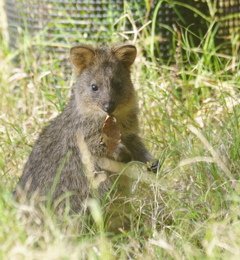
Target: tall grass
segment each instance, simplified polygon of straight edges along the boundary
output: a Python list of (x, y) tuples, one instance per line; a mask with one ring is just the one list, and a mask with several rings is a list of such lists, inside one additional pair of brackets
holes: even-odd
[[(135, 181), (133, 188), (131, 220), (131, 230), (109, 237), (103, 227), (104, 216), (102, 208), (97, 201), (90, 201), (90, 207), (94, 224), (90, 224), (89, 217), (64, 215), (60, 218), (52, 214), (51, 210), (43, 208), (37, 210), (34, 204), (18, 204), (12, 198), (11, 194), (19, 177), (36, 138), (43, 127), (62, 110), (68, 98), (71, 84), (71, 77), (64, 79), (58, 59), (53, 57), (49, 60), (39, 58), (44, 52), (44, 47), (37, 52), (31, 47), (34, 40), (24, 36), (18, 50), (9, 49), (4, 30), (1, 26), (0, 57), (0, 93), (1, 97), (0, 110), (0, 130), (1, 134), (0, 159), (1, 178), (0, 187), (0, 259), (7, 259), (233, 259), (240, 258), (239, 183), (240, 160), (239, 101), (239, 66), (235, 56), (221, 54), (219, 46), (215, 46), (216, 23), (215, 19), (207, 19), (209, 31), (201, 37), (199, 46), (192, 45), (190, 28), (183, 28), (181, 32), (172, 31), (176, 40), (175, 64), (166, 65), (154, 55), (154, 51), (156, 40), (151, 33), (158, 24), (153, 21), (151, 25), (143, 18), (136, 25), (130, 10), (127, 15), (121, 18), (116, 26), (121, 30), (125, 22), (132, 24), (132, 32), (121, 31), (120, 35), (134, 41), (140, 50), (133, 70), (133, 78), (139, 97), (142, 132), (148, 146), (156, 158), (161, 159), (161, 166), (156, 176), (139, 168), (139, 176)], [(233, 54), (237, 53), (237, 41), (233, 41)], [(210, 12), (214, 18), (214, 8), (209, 4)]]

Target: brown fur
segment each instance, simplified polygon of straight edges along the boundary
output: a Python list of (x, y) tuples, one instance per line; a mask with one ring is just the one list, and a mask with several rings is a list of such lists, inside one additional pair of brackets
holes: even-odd
[[(84, 201), (91, 195), (92, 182), (100, 175), (100, 185), (96, 185), (100, 199), (109, 190), (118, 177), (119, 166), (132, 160), (145, 162), (153, 160), (138, 135), (139, 130), (138, 119), (138, 109), (134, 89), (130, 75), (130, 67), (136, 56), (136, 48), (132, 45), (124, 44), (114, 46), (110, 48), (96, 48), (86, 45), (75, 46), (71, 49), (70, 58), (77, 76), (76, 82), (73, 89), (73, 95), (62, 113), (45, 128), (37, 140), (28, 160), (18, 185), (16, 193), (18, 197), (24, 189), (30, 197), (35, 193), (39, 196), (51, 195), (53, 203), (67, 192), (71, 192), (69, 199), (72, 211), (77, 213), (82, 209)], [(114, 154), (106, 159), (106, 147), (100, 144), (102, 129), (107, 113), (115, 115), (120, 127), (122, 140)], [(123, 176), (118, 195), (123, 195), (129, 192), (128, 176)], [(98, 87), (98, 91), (94, 92), (91, 87), (94, 83)], [(53, 189), (55, 176), (59, 175), (55, 188)], [(105, 111), (106, 106), (110, 106), (109, 111)], [(60, 206), (66, 205), (63, 200)]]

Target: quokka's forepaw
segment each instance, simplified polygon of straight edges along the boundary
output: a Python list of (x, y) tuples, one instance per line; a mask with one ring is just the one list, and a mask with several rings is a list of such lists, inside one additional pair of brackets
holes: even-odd
[(149, 171), (153, 171), (151, 172), (157, 173), (157, 172), (160, 167), (160, 162), (158, 159), (157, 161), (151, 162), (147, 162), (147, 170)]

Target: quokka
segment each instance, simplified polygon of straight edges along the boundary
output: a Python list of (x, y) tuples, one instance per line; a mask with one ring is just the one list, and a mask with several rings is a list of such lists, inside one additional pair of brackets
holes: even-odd
[[(82, 209), (86, 199), (92, 196), (92, 185), (96, 190), (97, 197), (101, 200), (119, 178), (119, 185), (116, 186), (118, 197), (129, 196), (131, 188), (131, 181), (126, 174), (119, 176), (119, 167), (131, 161), (139, 161), (145, 163), (154, 161), (139, 136), (138, 109), (135, 91), (131, 79), (130, 68), (136, 57), (136, 46), (129, 44), (120, 44), (108, 48), (96, 47), (85, 45), (74, 46), (70, 51), (70, 59), (76, 74), (76, 82), (73, 88), (72, 95), (63, 112), (43, 130), (33, 148), (18, 184), (15, 194), (18, 198), (24, 191), (29, 198), (34, 194), (42, 197), (50, 195), (53, 203), (66, 193), (70, 194), (59, 203), (59, 208), (64, 208), (67, 199), (72, 212), (79, 213)], [(108, 147), (102, 140), (104, 123), (108, 114), (116, 120), (117, 128), (120, 134), (120, 138), (111, 153), (107, 152)], [(98, 186), (92, 184), (98, 180)], [(156, 164), (151, 168), (156, 170)], [(122, 226), (122, 222), (116, 225)]]

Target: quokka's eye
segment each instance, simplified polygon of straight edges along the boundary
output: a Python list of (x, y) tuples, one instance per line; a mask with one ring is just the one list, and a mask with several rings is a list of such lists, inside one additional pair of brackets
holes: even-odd
[(97, 92), (98, 90), (98, 86), (94, 84), (92, 84), (91, 87), (93, 92)]

